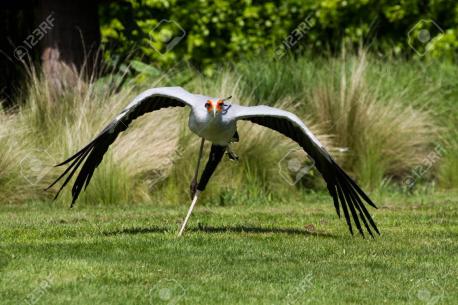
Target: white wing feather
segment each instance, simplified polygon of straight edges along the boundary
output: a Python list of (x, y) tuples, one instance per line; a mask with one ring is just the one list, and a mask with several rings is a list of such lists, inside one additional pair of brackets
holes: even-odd
[(60, 166), (72, 162), (68, 167), (48, 188), (52, 187), (56, 183), (63, 178), (66, 177), (64, 181), (56, 195), (56, 198), (61, 191), (80, 167), (81, 167), (72, 189), (72, 206), (83, 188), (87, 187), (95, 170), (102, 160), (105, 153), (120, 133), (127, 129), (130, 123), (137, 118), (149, 112), (155, 111), (164, 108), (189, 106), (192, 108), (197, 107), (206, 100), (204, 96), (196, 95), (192, 94), (180, 87), (163, 87), (150, 89), (145, 91), (139, 95), (118, 115), (88, 144), (72, 156), (56, 166)]
[(237, 105), (233, 105), (233, 114), (236, 120), (245, 119), (252, 117), (270, 117), (283, 118), (289, 120), (297, 126), (301, 128), (304, 133), (319, 147), (324, 148), (324, 147), (314, 134), (308, 129), (301, 119), (300, 119), (294, 114), (290, 112), (276, 108), (262, 105), (260, 106), (252, 106), (250, 107)]
[(123, 111), (114, 119), (118, 121), (131, 110), (149, 98), (153, 96), (157, 96), (168, 97), (182, 102), (191, 107), (195, 107), (199, 102), (203, 100), (201, 96), (193, 94), (187, 91), (181, 87), (160, 87), (158, 88), (152, 88), (145, 91), (140, 94), (130, 103), (123, 110)]

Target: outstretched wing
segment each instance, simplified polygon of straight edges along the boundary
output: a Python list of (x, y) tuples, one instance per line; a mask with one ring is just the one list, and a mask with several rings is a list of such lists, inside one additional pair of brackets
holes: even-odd
[(71, 207), (75, 203), (83, 187), (87, 187), (95, 170), (101, 162), (105, 153), (121, 132), (125, 130), (132, 121), (146, 113), (155, 111), (163, 108), (191, 106), (192, 107), (200, 100), (197, 95), (192, 94), (180, 87), (165, 87), (149, 89), (139, 95), (112, 121), (88, 144), (75, 154), (68, 159), (55, 166), (61, 166), (72, 162), (68, 167), (47, 189), (52, 188), (60, 179), (67, 177), (54, 198), (56, 198), (72, 177), (80, 166), (83, 165), (77, 176), (72, 189), (72, 202)]
[(247, 107), (235, 105), (232, 110), (233, 114), (237, 120), (247, 120), (260, 125), (270, 128), (279, 132), (297, 142), (314, 161), (316, 167), (326, 182), (328, 190), (333, 198), (336, 211), (340, 218), (340, 206), (341, 206), (348, 226), (352, 235), (353, 233), (352, 225), (350, 218), (352, 217), (355, 224), (360, 234), (364, 236), (361, 224), (361, 220), (369, 233), (373, 237), (371, 227), (379, 234), (379, 230), (365, 206), (363, 201), (376, 208), (375, 204), (371, 200), (357, 184), (354, 180), (347, 175), (341, 167), (337, 164), (319, 141), (297, 116), (289, 112), (266, 106), (259, 106)]

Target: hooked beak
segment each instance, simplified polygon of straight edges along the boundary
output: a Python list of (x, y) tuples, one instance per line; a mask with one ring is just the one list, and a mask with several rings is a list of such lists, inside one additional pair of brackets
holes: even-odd
[(222, 101), (224, 102), (231, 99), (233, 97), (231, 96), (228, 97), (223, 99)]
[(217, 112), (216, 107), (214, 107), (212, 108), (213, 112), (212, 110), (213, 116), (214, 117), (216, 117), (216, 110)]

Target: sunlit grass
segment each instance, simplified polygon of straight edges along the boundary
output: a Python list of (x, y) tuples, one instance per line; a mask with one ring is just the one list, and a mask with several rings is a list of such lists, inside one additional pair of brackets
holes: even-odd
[(0, 304), (19, 304), (35, 298), (38, 304), (158, 304), (174, 302), (180, 304), (425, 304), (425, 300), (442, 304), (455, 304), (458, 297), (456, 241), (458, 230), (457, 198), (455, 193), (443, 194), (437, 193), (433, 196), (385, 196), (378, 198), (379, 210), (370, 209), (383, 235), (373, 239), (363, 239), (359, 236), (351, 237), (343, 219), (338, 218), (328, 196), (318, 195), (269, 205), (250, 205), (249, 199), (241, 198), (224, 207), (197, 205), (189, 224), (188, 230), (182, 238), (177, 238), (176, 234), (187, 208), (186, 201), (183, 205), (129, 204), (110, 206), (96, 205), (66, 209), (48, 202), (20, 205), (0, 205), (0, 229), (2, 236), (0, 243)]

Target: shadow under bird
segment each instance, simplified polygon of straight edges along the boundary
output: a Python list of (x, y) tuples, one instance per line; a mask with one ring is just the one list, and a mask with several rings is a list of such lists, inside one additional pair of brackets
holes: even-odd
[[(372, 230), (380, 234), (378, 229), (367, 209), (365, 203), (377, 208), (372, 201), (353, 179), (348, 176), (336, 163), (320, 142), (297, 116), (290, 112), (267, 106), (244, 106), (228, 103), (229, 98), (224, 99), (189, 93), (181, 87), (165, 87), (146, 90), (138, 96), (88, 144), (68, 159), (55, 166), (69, 165), (66, 169), (48, 189), (65, 177), (64, 181), (56, 195), (56, 198), (75, 173), (81, 167), (72, 188), (72, 201), (71, 206), (73, 206), (83, 188), (87, 187), (95, 170), (101, 162), (109, 147), (121, 132), (125, 131), (133, 120), (147, 113), (170, 107), (190, 107), (189, 129), (201, 138), (201, 142), (196, 169), (190, 186), (192, 202), (178, 235), (181, 236), (201, 192), (205, 190), (207, 184), (226, 151), (231, 159), (238, 159), (230, 148), (230, 143), (238, 141), (237, 122), (243, 120), (251, 122), (274, 130), (288, 137), (298, 143), (313, 160), (316, 167), (326, 182), (327, 188), (332, 197), (336, 211), (339, 217), (341, 207), (351, 234), (353, 233), (351, 217), (360, 234), (364, 236), (362, 224), (373, 238)], [(199, 181), (197, 180), (205, 140), (212, 142), (210, 155)]]

